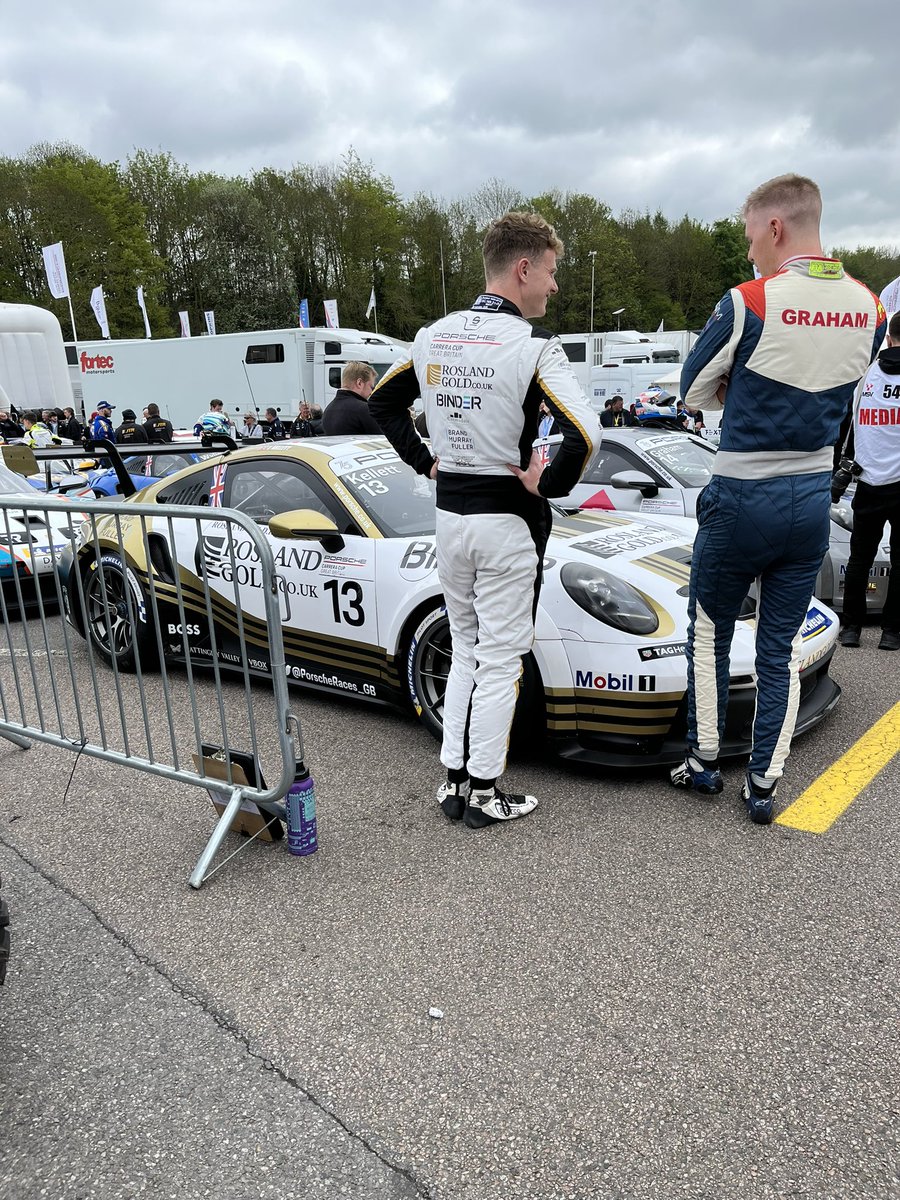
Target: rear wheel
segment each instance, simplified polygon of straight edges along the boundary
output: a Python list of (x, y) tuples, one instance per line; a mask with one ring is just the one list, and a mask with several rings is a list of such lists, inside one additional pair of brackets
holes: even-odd
[[(452, 640), (446, 610), (442, 607), (431, 610), (423, 619), (412, 636), (407, 650), (407, 685), (410, 698), (422, 724), (439, 741), (443, 734), (443, 707), (452, 654)], [(517, 751), (534, 748), (535, 739), (540, 740), (545, 730), (546, 718), (543, 692), (539, 671), (533, 657), (530, 653), (525, 659), (510, 742)]]
[(143, 668), (154, 665), (157, 659), (155, 637), (149, 623), (149, 607), (144, 589), (131, 569), (126, 566), (117, 554), (105, 553), (89, 565), (85, 585), (85, 623), (87, 635), (99, 654), (110, 664), (114, 662), (122, 671), (134, 671), (139, 657)]

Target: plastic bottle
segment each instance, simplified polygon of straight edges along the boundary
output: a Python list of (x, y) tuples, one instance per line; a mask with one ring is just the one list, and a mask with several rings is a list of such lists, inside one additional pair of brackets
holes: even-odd
[(302, 760), (297, 760), (295, 778), (285, 797), (285, 804), (287, 820), (287, 840), (289, 852), (294, 855), (305, 856), (313, 853), (318, 849), (317, 834), (315, 793), (314, 781)]

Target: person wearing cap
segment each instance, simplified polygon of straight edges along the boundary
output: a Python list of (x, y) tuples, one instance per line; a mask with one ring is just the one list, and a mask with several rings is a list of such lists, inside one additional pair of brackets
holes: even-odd
[(111, 416), (114, 406), (102, 400), (97, 406), (97, 412), (91, 424), (91, 438), (96, 441), (104, 439), (115, 442), (116, 438)]
[(115, 431), (115, 440), (117, 444), (140, 443), (149, 444), (149, 437), (143, 426), (138, 423), (135, 411), (131, 409), (124, 409), (122, 413), (122, 422)]

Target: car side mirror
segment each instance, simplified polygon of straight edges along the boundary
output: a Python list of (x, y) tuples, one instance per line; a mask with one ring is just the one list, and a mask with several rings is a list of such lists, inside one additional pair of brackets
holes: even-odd
[(334, 522), (328, 517), (314, 510), (306, 509), (297, 509), (277, 514), (269, 519), (268, 526), (273, 536), (283, 539), (310, 540), (319, 541), (326, 552), (331, 554), (340, 552), (344, 548), (345, 542)]
[(651, 498), (657, 496), (659, 491), (659, 485), (648, 475), (639, 471), (623, 471), (611, 475), (611, 486), (616, 489), (622, 489), (639, 490), (644, 498)]

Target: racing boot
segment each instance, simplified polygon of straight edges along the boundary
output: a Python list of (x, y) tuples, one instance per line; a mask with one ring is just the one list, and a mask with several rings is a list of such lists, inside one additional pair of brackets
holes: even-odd
[(847, 624), (841, 627), (839, 635), (839, 642), (841, 646), (848, 647), (859, 647), (861, 644), (861, 626), (853, 624)]
[(468, 802), (470, 790), (470, 782), (467, 774), (464, 769), (460, 771), (448, 770), (448, 778), (439, 788), (437, 794), (437, 801), (442, 810), (451, 821), (458, 821), (462, 819)]
[(742, 790), (742, 797), (751, 820), (756, 824), (769, 825), (773, 819), (773, 802), (776, 791), (777, 782), (772, 782), (767, 786), (758, 782), (759, 778), (748, 773), (745, 779)]
[(724, 785), (717, 761), (708, 762), (700, 758), (696, 751), (690, 751), (682, 763), (671, 769), (670, 778), (672, 785), (679, 788), (692, 789), (704, 795), (712, 795), (721, 793)]
[(879, 650), (893, 651), (900, 650), (900, 630), (884, 628), (878, 646)]
[(491, 825), (524, 817), (533, 811), (539, 803), (534, 796), (506, 794), (495, 783), (487, 787), (477, 789), (473, 787), (469, 795), (469, 802), (464, 815), (464, 824), (471, 829), (480, 829)]

